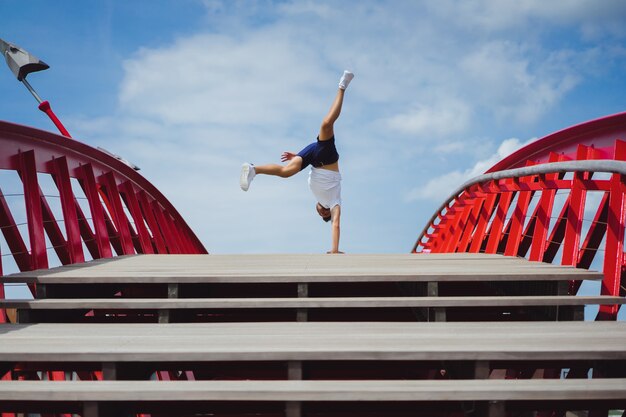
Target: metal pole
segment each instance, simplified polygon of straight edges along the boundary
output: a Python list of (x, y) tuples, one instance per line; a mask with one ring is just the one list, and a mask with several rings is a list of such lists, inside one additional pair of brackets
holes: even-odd
[(34, 89), (26, 79), (27, 78), (23, 78), (21, 81), (26, 87), (29, 91), (34, 97), (37, 101), (37, 102), (41, 104), (43, 101)]

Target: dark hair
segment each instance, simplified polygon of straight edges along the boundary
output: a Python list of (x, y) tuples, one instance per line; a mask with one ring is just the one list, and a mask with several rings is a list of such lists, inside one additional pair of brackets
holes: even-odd
[[(323, 206), (318, 202), (317, 201), (316, 208), (321, 217), (320, 209), (324, 210), (328, 210), (329, 214), (330, 213), (330, 209), (328, 209)], [(330, 214), (327, 216), (322, 216), (323, 221), (325, 222), (329, 222), (331, 220), (331, 216)]]

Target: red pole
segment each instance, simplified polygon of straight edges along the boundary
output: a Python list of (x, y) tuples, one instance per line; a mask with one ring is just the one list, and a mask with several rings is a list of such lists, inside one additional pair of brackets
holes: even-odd
[(33, 96), (39, 104), (38, 108), (43, 112), (50, 118), (62, 135), (71, 138), (71, 136), (67, 130), (52, 110), (50, 105), (48, 101), (41, 100), (41, 98), (30, 84), (25, 77), (20, 80)]
[(46, 113), (55, 125), (62, 135), (71, 138), (71, 136), (64, 126), (52, 110), (50, 105), (48, 101), (42, 101), (38, 107), (42, 112)]

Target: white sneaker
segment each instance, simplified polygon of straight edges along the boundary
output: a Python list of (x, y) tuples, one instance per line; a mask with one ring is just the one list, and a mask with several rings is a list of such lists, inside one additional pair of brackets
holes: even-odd
[(352, 72), (345, 70), (339, 82), (339, 87), (340, 89), (345, 90), (348, 86), (350, 82), (354, 77), (354, 75)]
[(253, 164), (245, 163), (242, 166), (240, 178), (240, 186), (243, 191), (247, 191), (252, 181), (256, 174)]

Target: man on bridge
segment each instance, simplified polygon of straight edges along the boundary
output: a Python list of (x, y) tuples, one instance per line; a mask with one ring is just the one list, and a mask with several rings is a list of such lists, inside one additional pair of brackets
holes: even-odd
[(306, 147), (296, 154), (292, 152), (283, 152), (281, 156), (281, 162), (288, 162), (284, 165), (275, 164), (255, 165), (244, 163), (241, 170), (240, 185), (243, 191), (247, 191), (251, 182), (257, 174), (271, 175), (286, 178), (294, 175), (310, 165), (309, 184), (311, 190), (317, 200), (316, 210), (325, 222), (331, 221), (332, 247), (328, 253), (343, 253), (339, 251), (341, 203), (341, 178), (338, 162), (339, 156), (335, 146), (334, 125), (340, 114), (346, 89), (355, 74), (345, 70), (339, 82), (339, 88), (332, 105), (328, 113), (322, 122), (317, 140)]

